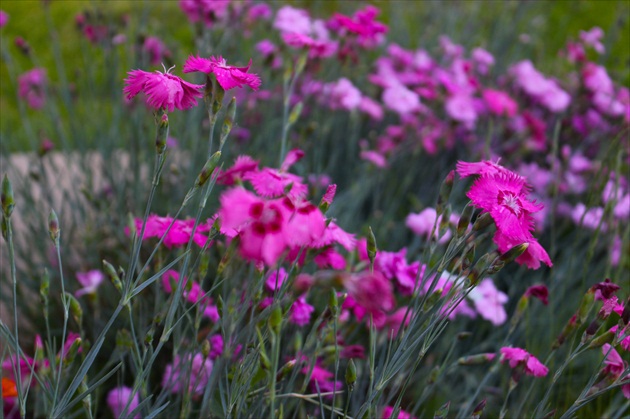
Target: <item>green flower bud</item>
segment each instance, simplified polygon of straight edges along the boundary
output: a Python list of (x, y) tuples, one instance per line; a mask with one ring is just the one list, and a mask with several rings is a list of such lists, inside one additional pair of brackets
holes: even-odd
[(198, 176), (195, 182), (195, 187), (199, 187), (203, 186), (214, 172), (218, 164), (221, 157), (221, 151), (217, 151), (208, 159)]
[(472, 218), (475, 209), (472, 205), (468, 204), (464, 209), (462, 214), (459, 219), (456, 230), (456, 235), (459, 237), (463, 236), (467, 230)]
[(161, 155), (165, 151), (169, 130), (169, 123), (168, 116), (164, 110), (159, 110), (156, 114), (157, 133), (155, 142), (157, 155)]
[(222, 128), (220, 140), (220, 150), (222, 149), (233, 127), (235, 118), (236, 108), (236, 99), (234, 96), (230, 101), (228, 105), (227, 111), (225, 116)]
[(434, 415), (434, 419), (443, 419), (447, 417), (449, 411), (450, 405), (450, 401), (443, 405), (436, 411)]
[(353, 360), (354, 359), (350, 359), (345, 372), (345, 380), (348, 387), (351, 392), (357, 379), (357, 372), (355, 364)]
[(2, 182), (2, 186), (0, 196), (0, 200), (2, 211), (2, 213), (7, 219), (11, 217), (15, 204), (13, 191), (11, 183), (6, 174), (5, 174)]
[(601, 347), (606, 344), (610, 344), (614, 339), (615, 337), (615, 333), (608, 330), (601, 335), (596, 338), (592, 340), (588, 347), (590, 349), (600, 348)]
[(452, 169), (447, 175), (441, 185), (438, 197), (436, 208), (436, 213), (439, 215), (443, 213), (444, 207), (448, 201), (453, 187), (455, 173)]
[(373, 265), (376, 255), (378, 251), (376, 241), (376, 239), (372, 230), (371, 226), (368, 227), (369, 231), (369, 232), (367, 240), (367, 251), (370, 262)]
[(127, 350), (133, 348), (133, 341), (132, 337), (130, 333), (127, 329), (119, 329), (116, 334), (116, 346), (122, 350)]
[(273, 307), (268, 321), (269, 329), (277, 335), (279, 334), (282, 321), (282, 309), (279, 305), (275, 305), (277, 306)]
[(481, 231), (488, 227), (489, 226), (494, 222), (492, 217), (489, 212), (488, 214), (487, 212), (482, 214), (477, 217), (474, 224), (473, 225), (473, 230), (476, 231)]
[(481, 416), (486, 406), (486, 399), (484, 399), (473, 409), (472, 418), (473, 419), (479, 419)]
[(80, 326), (82, 321), (83, 312), (80, 304), (76, 298), (71, 294), (65, 291), (65, 299), (69, 302), (69, 306), (70, 312), (73, 317), (78, 325)]
[(339, 304), (336, 290), (332, 287), (329, 292), (329, 296), (328, 305), (331, 312), (335, 317), (338, 314), (339, 310)]
[(118, 274), (117, 273), (114, 267), (110, 263), (105, 260), (102, 261), (103, 265), (104, 271), (107, 275), (115, 287), (119, 292), (122, 292), (122, 284)]

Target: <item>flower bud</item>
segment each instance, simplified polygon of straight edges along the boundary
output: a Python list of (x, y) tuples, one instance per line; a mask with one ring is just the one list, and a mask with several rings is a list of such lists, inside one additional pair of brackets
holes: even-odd
[(105, 260), (102, 261), (103, 265), (104, 271), (107, 275), (115, 287), (119, 292), (122, 292), (122, 284), (120, 279), (114, 267), (110, 263)]
[(486, 406), (486, 399), (484, 399), (473, 409), (472, 418), (473, 419), (479, 419), (481, 416)]
[(615, 337), (615, 333), (608, 330), (601, 335), (596, 338), (592, 340), (588, 347), (590, 349), (600, 348), (601, 347), (605, 344), (609, 344), (613, 341)]
[(483, 354), (472, 355), (461, 357), (457, 361), (459, 365), (471, 366), (476, 365), (483, 365), (493, 361), (497, 354), (489, 353), (481, 353)]
[(273, 307), (268, 321), (269, 329), (277, 335), (279, 334), (282, 321), (282, 311), (281, 306), (277, 305)]
[(212, 112), (215, 117), (221, 109), (223, 105), (223, 101), (225, 93), (224, 88), (218, 83), (214, 82), (213, 89), (213, 95)]
[(357, 372), (355, 364), (352, 358), (351, 358), (347, 366), (345, 374), (345, 380), (347, 385), (349, 389), (349, 391), (352, 391), (355, 383), (357, 379)]
[(73, 317), (78, 325), (80, 326), (82, 321), (83, 312), (80, 304), (76, 298), (71, 294), (65, 291), (65, 299), (69, 302), (69, 306), (70, 312)]
[(339, 311), (339, 304), (336, 290), (333, 288), (331, 288), (329, 294), (328, 306), (333, 316), (337, 316), (337, 315)]
[(3, 178), (1, 191), (0, 196), (0, 204), (1, 202), (2, 213), (7, 219), (11, 217), (15, 204), (13, 191), (11, 183), (6, 173)]
[(59, 221), (57, 215), (53, 209), (51, 209), (48, 219), (48, 227), (49, 235), (51, 239), (57, 247), (59, 241), (60, 234)]
[(228, 136), (232, 129), (234, 124), (236, 109), (236, 99), (234, 96), (230, 101), (228, 105), (227, 111), (225, 116), (222, 128), (220, 140), (220, 150), (222, 149)]
[(204, 339), (201, 345), (201, 352), (204, 358), (207, 358), (209, 355), (211, 350), (211, 346), (210, 342), (206, 339)]
[(41, 301), (45, 308), (48, 304), (48, 299), (50, 282), (50, 278), (47, 269), (44, 269), (44, 272), (41, 278), (40, 283), (40, 297)]
[(288, 120), (288, 122), (289, 126), (293, 125), (296, 122), (300, 115), (303, 109), (303, 104), (302, 102), (298, 102), (293, 108), (290, 113)]
[(513, 247), (509, 250), (501, 255), (497, 258), (504, 264), (510, 263), (523, 254), (529, 247), (529, 243), (523, 243)]
[(168, 116), (163, 110), (158, 112), (156, 120), (157, 126), (157, 131), (155, 144), (156, 146), (156, 151), (158, 155), (162, 154), (166, 148), (167, 141), (169, 129), (169, 123)]
[(297, 362), (295, 359), (289, 361), (281, 367), (276, 377), (278, 382), (279, 381), (286, 376), (292, 372)]
[(72, 343), (70, 347), (66, 353), (65, 351), (63, 362), (64, 366), (67, 366), (71, 364), (74, 360), (78, 352), (82, 342), (82, 339), (78, 336)]
[(473, 230), (476, 231), (482, 231), (493, 223), (493, 219), (490, 213), (485, 212), (478, 216), (475, 221), (473, 225)]
[(370, 262), (372, 266), (373, 266), (376, 255), (378, 250), (377, 247), (376, 240), (373, 232), (371, 226), (368, 227), (369, 231), (369, 232), (367, 240), (367, 251)]
[(213, 173), (215, 170), (221, 157), (221, 151), (217, 151), (208, 159), (198, 176), (195, 182), (195, 187), (200, 187), (204, 185)]
[(450, 406), (450, 400), (443, 405), (436, 411), (434, 415), (434, 419), (442, 419), (447, 417), (448, 415), (449, 410)]
[(472, 205), (468, 204), (464, 209), (462, 214), (459, 219), (456, 230), (456, 235), (459, 237), (463, 236), (467, 230), (472, 218), (475, 209)]
[(447, 175), (440, 187), (436, 208), (436, 212), (438, 216), (443, 213), (444, 207), (448, 201), (453, 187), (455, 173), (452, 169)]
[(133, 341), (132, 337), (130, 333), (127, 329), (119, 329), (116, 334), (115, 342), (117, 347), (124, 351), (125, 350), (133, 348)]
[(327, 189), (320, 202), (319, 207), (322, 213), (326, 213), (328, 209), (332, 203), (336, 192), (337, 185), (335, 184), (332, 184), (328, 185)]

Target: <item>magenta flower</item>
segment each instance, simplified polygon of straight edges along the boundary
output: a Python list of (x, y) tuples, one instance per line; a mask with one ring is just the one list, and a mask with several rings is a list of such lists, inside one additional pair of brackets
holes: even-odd
[(374, 47), (383, 41), (384, 35), (388, 31), (388, 27), (384, 24), (375, 20), (381, 10), (371, 5), (369, 5), (364, 8), (356, 11), (352, 18), (336, 12), (328, 22), (328, 27), (340, 34), (348, 33), (355, 35), (360, 46), (368, 48)]
[(87, 272), (77, 272), (77, 279), (83, 288), (80, 289), (75, 292), (75, 296), (79, 297), (86, 294), (95, 294), (98, 288), (102, 282), (105, 276), (100, 270), (91, 270)]
[[(196, 304), (199, 303), (200, 308), (204, 310), (203, 315), (216, 323), (220, 318), (217, 307), (211, 304), (212, 300), (204, 294), (206, 293), (197, 282), (193, 281), (188, 289), (188, 279), (184, 278), (185, 283), (184, 288), (183, 295), (186, 300), (192, 304)], [(162, 277), (162, 282), (165, 292), (169, 293), (173, 292), (173, 287), (177, 285), (180, 279), (180, 276), (178, 272), (173, 270), (167, 270)]]
[(266, 288), (271, 291), (279, 290), (284, 282), (288, 277), (286, 270), (282, 267), (278, 268), (280, 269), (275, 269), (270, 272), (265, 282)]
[(150, 65), (157, 65), (161, 63), (165, 58), (170, 58), (171, 53), (163, 42), (159, 38), (155, 37), (147, 37), (142, 47), (143, 51), (147, 53), (150, 59)]
[(305, 296), (300, 296), (292, 305), (290, 309), (289, 316), (289, 321), (299, 326), (303, 326), (309, 323), (311, 316), (315, 309), (314, 307), (306, 302)]
[[(132, 389), (125, 386), (113, 388), (107, 395), (107, 404), (115, 418), (120, 418), (127, 403), (131, 399), (127, 413), (132, 411), (139, 405), (139, 395), (137, 391), (131, 400)], [(134, 419), (138, 419), (142, 416), (139, 413), (134, 416)]]
[(237, 156), (233, 166), (223, 171), (221, 171), (217, 179), (217, 183), (230, 186), (242, 180), (244, 174), (250, 172), (254, 172), (258, 170), (258, 162), (246, 155)]
[(489, 277), (480, 282), (478, 286), (472, 289), (468, 295), (468, 298), (472, 300), (476, 310), (481, 316), (483, 318), (490, 321), (493, 325), (498, 326), (504, 323), (507, 319), (507, 315), (504, 306), (508, 301), (508, 296), (496, 288), (493, 282)]
[(490, 112), (496, 115), (511, 117), (515, 116), (518, 111), (518, 105), (507, 93), (497, 90), (485, 89), (482, 94), (484, 100), (487, 107)]
[(2, 10), (0, 10), (0, 28), (4, 27), (8, 22), (9, 18), (9, 15), (5, 12)]
[(326, 97), (325, 102), (331, 109), (342, 109), (352, 111), (360, 106), (362, 98), (362, 93), (353, 85), (351, 81), (346, 78), (341, 78), (335, 82), (329, 83), (324, 87), (324, 93)]
[(283, 41), (289, 46), (293, 48), (304, 48), (308, 50), (310, 58), (324, 58), (332, 56), (336, 51), (339, 43), (332, 41), (319, 39), (315, 39), (310, 36), (304, 34), (293, 32), (286, 32), (282, 34)]
[(547, 286), (540, 284), (542, 285), (535, 285), (528, 288), (524, 294), (525, 297), (534, 297), (540, 300), (544, 305), (548, 305), (548, 298), (549, 292)]
[(179, 3), (181, 9), (187, 16), (190, 22), (195, 23), (201, 21), (203, 21), (206, 27), (211, 27), (215, 21), (223, 19), (228, 15), (228, 8), (230, 4), (230, 0), (180, 0)]
[(205, 58), (190, 56), (185, 63), (183, 70), (185, 73), (194, 72), (200, 72), (208, 74), (214, 73), (218, 82), (224, 90), (228, 90), (237, 87), (242, 87), (246, 85), (257, 91), (261, 84), (260, 78), (255, 74), (247, 73), (251, 65), (251, 58), (249, 64), (245, 67), (240, 67), (228, 66), (225, 59), (221, 56), (217, 57)]
[[(332, 392), (334, 389), (339, 390), (344, 387), (341, 381), (334, 381), (335, 374), (316, 364), (312, 369), (308, 366), (305, 367), (300, 371), (307, 376), (310, 371), (309, 387), (314, 391), (318, 391), (316, 387), (319, 387), (319, 391), (323, 393), (328, 392)], [(314, 384), (317, 383), (317, 386)]]
[(141, 92), (145, 93), (147, 106), (157, 109), (163, 109), (171, 112), (176, 108), (182, 110), (190, 108), (197, 104), (197, 98), (202, 97), (203, 93), (199, 91), (205, 87), (202, 85), (198, 85), (187, 82), (178, 77), (167, 72), (163, 73), (158, 71), (151, 73), (140, 70), (135, 70), (128, 72), (129, 77), (125, 81), (125, 86), (122, 91), (126, 94), (127, 101), (131, 99)]
[[(167, 248), (180, 247), (186, 246), (191, 237), (194, 221), (193, 219), (183, 220), (174, 220), (170, 217), (160, 217), (156, 215), (150, 215), (147, 220), (146, 226), (143, 238), (145, 240), (152, 238), (162, 238), (172, 222), (173, 224), (163, 241), (163, 243)], [(198, 225), (192, 240), (200, 247), (203, 247), (209, 238), (204, 233), (210, 232), (212, 220), (207, 223), (203, 223)], [(140, 235), (142, 231), (142, 218), (136, 218), (135, 221), (137, 234)], [(125, 233), (129, 234), (128, 228)]]
[(515, 368), (522, 364), (525, 369), (525, 373), (537, 377), (545, 377), (548, 373), (548, 368), (535, 357), (523, 349), (512, 347), (503, 347), (500, 351), (502, 355), (501, 362), (509, 361), (510, 368)]
[[(606, 358), (604, 360), (605, 367), (602, 372), (605, 374), (610, 375), (613, 379), (617, 379), (622, 375), (628, 364), (622, 359), (620, 355), (610, 344), (607, 343), (602, 346), (602, 352)], [(629, 382), (622, 386), (622, 392), (625, 398), (630, 399), (630, 378), (630, 374), (627, 374), (622, 380)]]
[(383, 409), (382, 418), (383, 419), (414, 419), (416, 418), (409, 413), (401, 409), (398, 414), (397, 417), (392, 418), (392, 415), (395, 409), (391, 406), (387, 406)]
[(599, 27), (594, 27), (588, 31), (580, 31), (580, 40), (586, 45), (593, 47), (594, 50), (600, 54), (602, 54), (605, 52), (605, 48), (601, 41), (604, 35), (603, 30)]
[(23, 74), (18, 77), (18, 93), (21, 99), (25, 100), (28, 105), (33, 109), (39, 110), (44, 106), (46, 97), (45, 95), (45, 91), (47, 84), (46, 70), (42, 68), (35, 68)]

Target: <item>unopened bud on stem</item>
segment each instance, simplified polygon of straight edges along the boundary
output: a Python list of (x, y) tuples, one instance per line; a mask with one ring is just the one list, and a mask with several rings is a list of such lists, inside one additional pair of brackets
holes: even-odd
[(3, 177), (1, 193), (0, 196), (0, 201), (2, 210), (2, 214), (8, 219), (11, 215), (13, 211), (15, 204), (13, 191), (11, 183), (6, 174)]
[(52, 208), (48, 218), (48, 227), (49, 235), (52, 241), (57, 245), (58, 245), (60, 233), (59, 221), (56, 213)]
[(158, 155), (162, 154), (166, 148), (167, 141), (169, 130), (169, 122), (168, 115), (164, 111), (160, 111), (156, 116), (157, 131), (155, 144), (156, 146), (156, 150)]

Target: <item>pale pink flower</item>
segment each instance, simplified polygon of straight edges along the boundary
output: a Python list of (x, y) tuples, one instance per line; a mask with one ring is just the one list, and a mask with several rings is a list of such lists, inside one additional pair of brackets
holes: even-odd
[(311, 316), (315, 309), (314, 307), (306, 302), (305, 296), (300, 296), (292, 305), (290, 309), (289, 316), (289, 320), (290, 322), (299, 326), (303, 326), (309, 323)]
[(607, 93), (611, 93), (614, 89), (614, 85), (605, 68), (592, 62), (587, 62), (582, 70), (582, 74), (584, 86), (589, 90), (594, 93), (599, 91)]
[[(129, 403), (127, 413), (132, 411), (139, 405), (139, 393), (137, 392), (131, 397), (133, 392), (132, 389), (126, 386), (122, 386), (111, 389), (107, 396), (107, 404), (115, 418), (127, 417), (129, 416), (121, 416), (125, 407)], [(137, 413), (134, 417), (134, 419), (140, 419), (141, 417), (140, 413)]]
[(606, 231), (606, 223), (603, 222), (604, 208), (598, 207), (587, 208), (583, 203), (578, 203), (571, 212), (571, 218), (575, 224), (592, 230), (602, 229), (602, 231)]
[(510, 68), (510, 73), (514, 78), (515, 84), (519, 87), (526, 93), (535, 99), (552, 112), (560, 112), (565, 110), (568, 106), (571, 99), (570, 95), (559, 87), (555, 81), (548, 79), (534, 68), (533, 64), (528, 59), (517, 63)]
[(451, 39), (447, 35), (443, 35), (439, 37), (439, 43), (441, 48), (446, 56), (450, 58), (458, 58), (463, 55), (464, 49), (461, 45), (453, 43)]
[(159, 38), (150, 36), (146, 38), (142, 48), (144, 52), (148, 54), (150, 61), (150, 65), (157, 65), (161, 63), (165, 58), (170, 58), (171, 53), (163, 42)]
[(273, 23), (273, 27), (283, 32), (303, 34), (304, 35), (310, 35), (311, 31), (311, 20), (307, 11), (302, 9), (296, 8), (287, 5), (280, 8), (277, 13)]
[(477, 47), (472, 50), (472, 60), (476, 63), (478, 72), (483, 75), (487, 74), (489, 68), (495, 64), (495, 60), (491, 53), (486, 50), (482, 48)]
[(594, 27), (588, 31), (580, 31), (580, 38), (584, 44), (593, 47), (594, 50), (600, 54), (602, 54), (605, 52), (605, 48), (601, 41), (604, 35), (603, 30), (599, 27)]
[(360, 158), (370, 162), (379, 168), (387, 168), (387, 162), (386, 158), (382, 154), (377, 151), (371, 150), (364, 150), (360, 152)]
[(383, 120), (384, 112), (382, 106), (377, 102), (367, 96), (362, 96), (361, 101), (359, 104), (359, 110), (369, 115), (373, 119), (377, 121)]
[(496, 115), (511, 117), (515, 116), (518, 111), (518, 105), (507, 93), (497, 90), (485, 89), (482, 94), (484, 100), (487, 107), (490, 112)]
[(252, 63), (251, 58), (248, 65), (244, 67), (240, 67), (228, 66), (225, 59), (221, 56), (215, 57), (205, 58), (190, 56), (185, 63), (183, 70), (185, 73), (192, 72), (201, 72), (207, 74), (214, 73), (219, 84), (223, 89), (228, 90), (237, 87), (242, 87), (246, 85), (257, 91), (261, 84), (261, 79), (256, 74), (248, 73)]
[(98, 288), (102, 282), (105, 276), (100, 270), (91, 270), (87, 272), (76, 272), (77, 279), (82, 286), (83, 287), (75, 292), (75, 296), (79, 297), (86, 294), (95, 294)]
[(548, 368), (541, 363), (538, 359), (523, 349), (514, 347), (504, 347), (500, 349), (501, 355), (502, 353), (501, 362), (509, 361), (510, 368), (515, 368), (520, 365), (523, 365), (525, 369), (525, 373), (537, 377), (545, 377), (548, 373)]
[(269, 57), (278, 52), (278, 48), (277, 47), (271, 40), (267, 39), (263, 39), (256, 44), (255, 48), (259, 53), (265, 57)]
[(162, 387), (168, 390), (172, 393), (180, 393), (187, 392), (193, 395), (193, 398), (197, 398), (203, 394), (206, 387), (213, 368), (213, 362), (209, 359), (204, 357), (201, 353), (197, 353), (193, 357), (190, 353), (183, 356), (176, 355), (174, 359), (173, 363), (167, 365), (164, 371), (162, 382)]
[[(418, 213), (412, 213), (407, 216), (404, 224), (417, 235), (425, 236), (428, 239), (433, 231), (434, 224), (436, 223), (437, 211), (433, 208), (429, 207)], [(443, 236), (439, 237), (439, 225), (443, 216), (440, 216), (435, 226), (434, 237), (440, 241), (438, 242), (443, 244), (449, 241), (452, 236), (450, 229), (446, 231)]]
[(388, 87), (383, 91), (382, 100), (386, 107), (402, 115), (405, 115), (409, 113), (414, 112), (420, 109), (420, 100), (418, 94), (410, 90), (400, 83), (396, 83), (389, 87)]
[(151, 107), (157, 109), (163, 109), (171, 112), (176, 108), (182, 110), (190, 108), (197, 104), (197, 98), (202, 97), (203, 93), (200, 91), (205, 87), (202, 85), (198, 85), (187, 82), (178, 77), (167, 72), (163, 73), (158, 71), (151, 73), (140, 70), (131, 70), (128, 74), (123, 91), (126, 95), (127, 100), (131, 99), (141, 92), (145, 93), (146, 99), (146, 104)]
[(8, 22), (9, 18), (9, 15), (5, 12), (2, 10), (0, 10), (0, 28), (4, 27)]
[(621, 259), (623, 248), (623, 243), (620, 237), (618, 235), (614, 237), (611, 251), (610, 252), (610, 262), (612, 266), (618, 266)]
[(353, 85), (351, 81), (345, 78), (342, 78), (337, 81), (326, 85), (325, 90), (327, 97), (324, 102), (332, 109), (344, 109), (350, 111), (358, 108), (361, 102), (362, 98), (361, 92)]
[(490, 278), (487, 278), (482, 281), (468, 294), (468, 298), (473, 301), (476, 311), (485, 319), (489, 321), (496, 326), (503, 324), (507, 319), (507, 315), (504, 306), (508, 301), (508, 296), (496, 288), (493, 282)]
[(456, 94), (447, 98), (445, 102), (445, 110), (450, 117), (456, 121), (461, 122), (465, 126), (472, 129), (477, 119), (477, 114), (473, 100), (473, 98), (467, 94)]
[(44, 107), (46, 96), (45, 92), (47, 84), (46, 70), (42, 68), (34, 68), (18, 77), (18, 93), (21, 99), (25, 100), (29, 107), (38, 110)]

